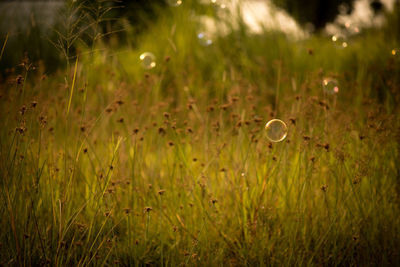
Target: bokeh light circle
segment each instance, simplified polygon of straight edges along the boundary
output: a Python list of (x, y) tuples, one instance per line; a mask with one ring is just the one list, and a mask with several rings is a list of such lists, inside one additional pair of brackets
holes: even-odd
[(213, 42), (213, 41), (211, 37), (208, 33), (204, 32), (199, 32), (197, 35), (197, 37), (201, 45), (206, 46), (210, 46)]
[(151, 69), (155, 67), (156, 65), (156, 58), (153, 53), (148, 52), (144, 52), (146, 53), (141, 54), (139, 58), (140, 58), (141, 64), (143, 68), (147, 69)]
[(327, 77), (323, 79), (322, 84), (323, 89), (325, 93), (330, 94), (337, 94), (339, 91), (338, 81), (336, 79), (328, 77)]
[(345, 37), (340, 35), (333, 35), (331, 38), (332, 41), (336, 47), (340, 48), (344, 48), (348, 47), (349, 44), (348, 43)]
[(180, 6), (182, 4), (182, 0), (167, 0), (168, 5), (176, 7), (176, 6)]
[(268, 121), (266, 125), (265, 126), (266, 134), (268, 139), (273, 142), (278, 142), (282, 141), (286, 138), (288, 131), (287, 125), (281, 120), (277, 119), (273, 119), (269, 121)]

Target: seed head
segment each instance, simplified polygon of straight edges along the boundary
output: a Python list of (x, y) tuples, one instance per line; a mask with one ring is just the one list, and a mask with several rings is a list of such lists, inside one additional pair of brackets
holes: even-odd
[(166, 191), (162, 189), (158, 191), (159, 196), (160, 195), (163, 195), (165, 192)]
[(209, 112), (213, 112), (215, 108), (213, 108), (215, 107), (211, 105), (207, 107), (206, 111)]
[(165, 135), (166, 132), (164, 128), (162, 127), (161, 126), (158, 130), (158, 133), (162, 135)]

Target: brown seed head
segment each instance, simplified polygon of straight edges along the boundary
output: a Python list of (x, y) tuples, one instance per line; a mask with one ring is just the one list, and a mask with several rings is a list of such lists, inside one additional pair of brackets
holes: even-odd
[(166, 132), (164, 128), (162, 127), (161, 126), (158, 130), (158, 133), (162, 135), (165, 135)]
[(208, 106), (206, 110), (207, 112), (211, 112), (214, 111), (215, 107), (214, 109), (214, 106), (210, 105), (211, 106)]
[(163, 195), (164, 194), (166, 190), (162, 189), (158, 191), (159, 196), (160, 195)]

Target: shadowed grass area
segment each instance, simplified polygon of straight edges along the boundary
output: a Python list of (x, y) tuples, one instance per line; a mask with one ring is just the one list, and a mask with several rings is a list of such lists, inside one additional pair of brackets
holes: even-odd
[[(196, 37), (198, 25), (190, 19), (190, 4), (185, 4), (160, 16), (148, 32), (134, 38), (135, 47), (119, 45), (117, 50), (100, 43), (71, 61), (71, 69), (57, 72), (47, 77), (39, 65), (34, 70), (27, 60), (8, 80), (1, 83), (0, 172), (1, 176), (0, 235), (0, 265), (25, 265), (84, 266), (89, 265), (222, 266), (395, 265), (400, 262), (399, 158), (400, 124), (399, 117), (400, 51), (394, 56), (390, 51), (400, 46), (390, 24), (382, 30), (371, 30), (350, 40), (347, 48), (337, 48), (328, 37), (318, 36), (302, 41), (294, 41), (274, 31), (255, 36), (247, 35), (244, 28), (217, 39), (209, 46), (201, 46)], [(263, 126), (273, 117), (285, 121), (289, 129), (287, 138), (279, 143), (269, 143)], [(140, 66), (139, 55), (147, 51), (155, 53), (157, 66), (147, 71)], [(324, 93), (321, 82), (325, 76), (338, 79), (339, 92), (333, 95)], [(394, 14), (389, 21), (398, 21)]]

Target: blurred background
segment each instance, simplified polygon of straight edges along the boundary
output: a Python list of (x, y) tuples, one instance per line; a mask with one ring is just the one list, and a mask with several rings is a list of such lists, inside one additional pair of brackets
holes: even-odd
[[(32, 61), (39, 61), (48, 66), (47, 70), (56, 70), (63, 62), (63, 54), (67, 48), (71, 56), (79, 44), (83, 48), (92, 46), (94, 41), (98, 41), (101, 35), (102, 41), (109, 42), (112, 36), (116, 36), (113, 43), (136, 45), (137, 36), (156, 23), (161, 14), (168, 13), (171, 5), (186, 5), (185, 0), (179, 1), (168, 0), (102, 1), (66, 1), (62, 0), (30, 1), (25, 0), (17, 1), (8, 0), (0, 2), (0, 40), (2, 45), (7, 38), (7, 44), (0, 63), (1, 71), (3, 75), (19, 64), (22, 59), (28, 55)], [(244, 26), (249, 34), (261, 34), (266, 30), (276, 30), (281, 31), (295, 39), (302, 39), (309, 38), (312, 34), (335, 36), (343, 38), (360, 33), (364, 28), (379, 27), (384, 23), (385, 14), (394, 10), (399, 0), (308, 0), (304, 1), (290, 0), (234, 0), (230, 1), (214, 0), (189, 1), (195, 7), (191, 19), (198, 21), (207, 31), (210, 35), (226, 35), (233, 29), (237, 29), (239, 25)], [(74, 34), (80, 35), (75, 39)]]

